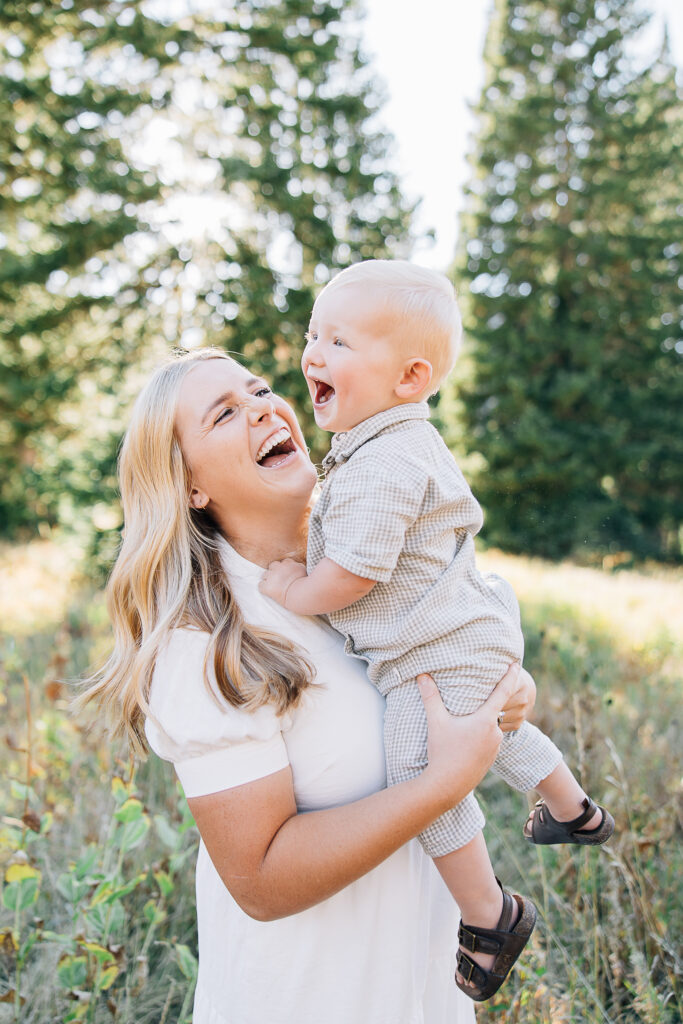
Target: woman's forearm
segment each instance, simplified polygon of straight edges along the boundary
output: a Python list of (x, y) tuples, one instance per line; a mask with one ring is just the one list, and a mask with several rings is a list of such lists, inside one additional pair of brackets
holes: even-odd
[(423, 693), (428, 723), (428, 767), (417, 777), (344, 806), (314, 812), (296, 813), (290, 768), (254, 782), (208, 796), (191, 799), (189, 804), (209, 853), (222, 880), (242, 909), (257, 920), (272, 920), (302, 911), (329, 897), (374, 868), (470, 792), (477, 785), (495, 758), (502, 735), (496, 723), (497, 712), (509, 697), (511, 685), (502, 688), (474, 714), (457, 718), (448, 714), (431, 679)]
[(328, 898), (376, 867), (426, 827), (450, 806), (449, 801), (437, 800), (421, 776), (374, 794), (360, 801), (334, 809), (298, 814), (287, 819), (273, 838), (262, 864), (252, 894), (253, 903), (248, 912), (262, 920), (272, 920), (298, 912)]

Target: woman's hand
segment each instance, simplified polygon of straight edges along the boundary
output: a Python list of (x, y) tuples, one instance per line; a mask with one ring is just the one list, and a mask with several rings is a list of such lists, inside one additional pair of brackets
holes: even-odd
[(530, 673), (518, 664), (512, 664), (502, 680), (511, 680), (515, 687), (507, 702), (503, 707), (504, 717), (500, 727), (503, 732), (510, 732), (519, 728), (532, 712), (535, 703), (536, 693), (535, 683)]
[(521, 669), (518, 665), (512, 667), (498, 684), (485, 703), (472, 714), (456, 716), (450, 714), (444, 704), (432, 677), (427, 674), (419, 675), (417, 679), (427, 718), (428, 734), (428, 765), (423, 774), (424, 782), (435, 786), (444, 799), (444, 810), (463, 799), (463, 791), (469, 792), (477, 786), (495, 760), (502, 738), (497, 716), (508, 706), (518, 707), (520, 702), (518, 678)]

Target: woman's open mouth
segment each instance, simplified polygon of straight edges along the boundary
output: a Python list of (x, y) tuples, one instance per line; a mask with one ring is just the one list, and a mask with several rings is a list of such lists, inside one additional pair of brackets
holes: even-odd
[(287, 428), (281, 428), (267, 439), (261, 446), (256, 457), (256, 461), (259, 466), (266, 468), (273, 468), (282, 464), (296, 452), (296, 447)]

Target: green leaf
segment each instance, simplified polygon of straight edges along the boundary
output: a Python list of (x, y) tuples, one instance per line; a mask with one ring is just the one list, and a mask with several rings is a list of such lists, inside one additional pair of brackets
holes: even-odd
[(90, 887), (87, 882), (79, 881), (77, 877), (72, 873), (64, 873), (58, 877), (56, 884), (56, 888), (60, 895), (68, 902), (75, 906), (88, 892)]
[(89, 1008), (89, 1001), (76, 1003), (74, 1007), (63, 1019), (65, 1024), (73, 1024), (73, 1022), (82, 1021), (88, 1012)]
[(90, 844), (83, 855), (77, 860), (74, 870), (77, 878), (81, 879), (90, 874), (97, 860), (99, 850), (94, 844)]
[(154, 873), (154, 877), (159, 887), (162, 896), (167, 897), (175, 890), (175, 883), (168, 873), (160, 870)]
[(101, 964), (108, 963), (113, 963), (115, 959), (114, 955), (105, 947), (100, 944), (93, 942), (84, 941), (79, 943), (80, 948), (85, 950), (89, 953), (94, 956), (97, 961)]
[(113, 776), (111, 784), (111, 791), (117, 805), (121, 805), (128, 797), (128, 787), (119, 776)]
[(120, 932), (125, 922), (125, 910), (120, 899), (115, 896), (108, 902), (102, 902), (88, 909), (85, 916), (88, 923), (88, 934), (94, 936), (114, 935)]
[(28, 954), (40, 937), (41, 941), (43, 937), (42, 933), (34, 930), (28, 936), (22, 944), (18, 952), (17, 957), (20, 963), (25, 963)]
[(114, 814), (114, 816), (119, 822), (126, 823), (136, 821), (142, 817), (144, 809), (141, 801), (136, 798), (129, 798), (124, 802)]
[(85, 986), (88, 974), (88, 970), (87, 957), (82, 955), (74, 956), (67, 955), (61, 958), (57, 967), (57, 977), (60, 985), (64, 988), (70, 990), (79, 989)]
[(143, 909), (143, 913), (150, 925), (155, 925), (164, 921), (167, 915), (163, 909), (159, 908), (153, 899), (148, 900)]
[(34, 877), (26, 877), (17, 882), (11, 882), (5, 885), (3, 889), (2, 899), (4, 905), (7, 909), (20, 911), (32, 905), (36, 901), (38, 894), (38, 878)]
[(185, 977), (192, 982), (196, 981), (198, 969), (198, 964), (197, 960), (186, 945), (178, 943), (175, 947), (176, 958), (181, 971)]
[(172, 850), (177, 850), (182, 840), (180, 833), (175, 829), (171, 825), (165, 816), (161, 814), (156, 814), (153, 819), (158, 836), (167, 847)]
[(147, 876), (146, 871), (130, 879), (121, 885), (108, 881), (99, 886), (93, 895), (90, 904), (90, 908), (102, 904), (106, 905), (116, 900), (120, 900), (134, 890)]
[(125, 823), (117, 832), (117, 837), (118, 845), (122, 852), (128, 852), (136, 847), (144, 840), (150, 827), (150, 822), (148, 816), (145, 816)]
[(119, 967), (114, 964), (100, 972), (97, 982), (97, 989), (100, 991), (104, 991), (110, 988), (119, 973)]

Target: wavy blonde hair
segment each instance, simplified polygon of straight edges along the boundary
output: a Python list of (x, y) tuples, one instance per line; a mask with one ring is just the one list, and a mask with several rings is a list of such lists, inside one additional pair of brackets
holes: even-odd
[(150, 714), (149, 692), (156, 659), (174, 627), (192, 627), (211, 634), (203, 668), (206, 687), (216, 697), (209, 681), (208, 667), (212, 660), (219, 693), (230, 705), (251, 709), (270, 702), (280, 713), (296, 704), (313, 677), (312, 667), (299, 647), (277, 634), (246, 624), (231, 589), (220, 558), (221, 535), (207, 512), (190, 508), (191, 478), (174, 428), (180, 388), (185, 376), (202, 360), (232, 358), (218, 349), (200, 349), (176, 358), (157, 370), (139, 395), (120, 451), (119, 478), (124, 517), (121, 547), (107, 586), (107, 604), (114, 631), (114, 650), (105, 665), (85, 682), (86, 689), (75, 699), (76, 711), (96, 702), (111, 736), (126, 736), (133, 751), (143, 757), (147, 750), (143, 719)]

